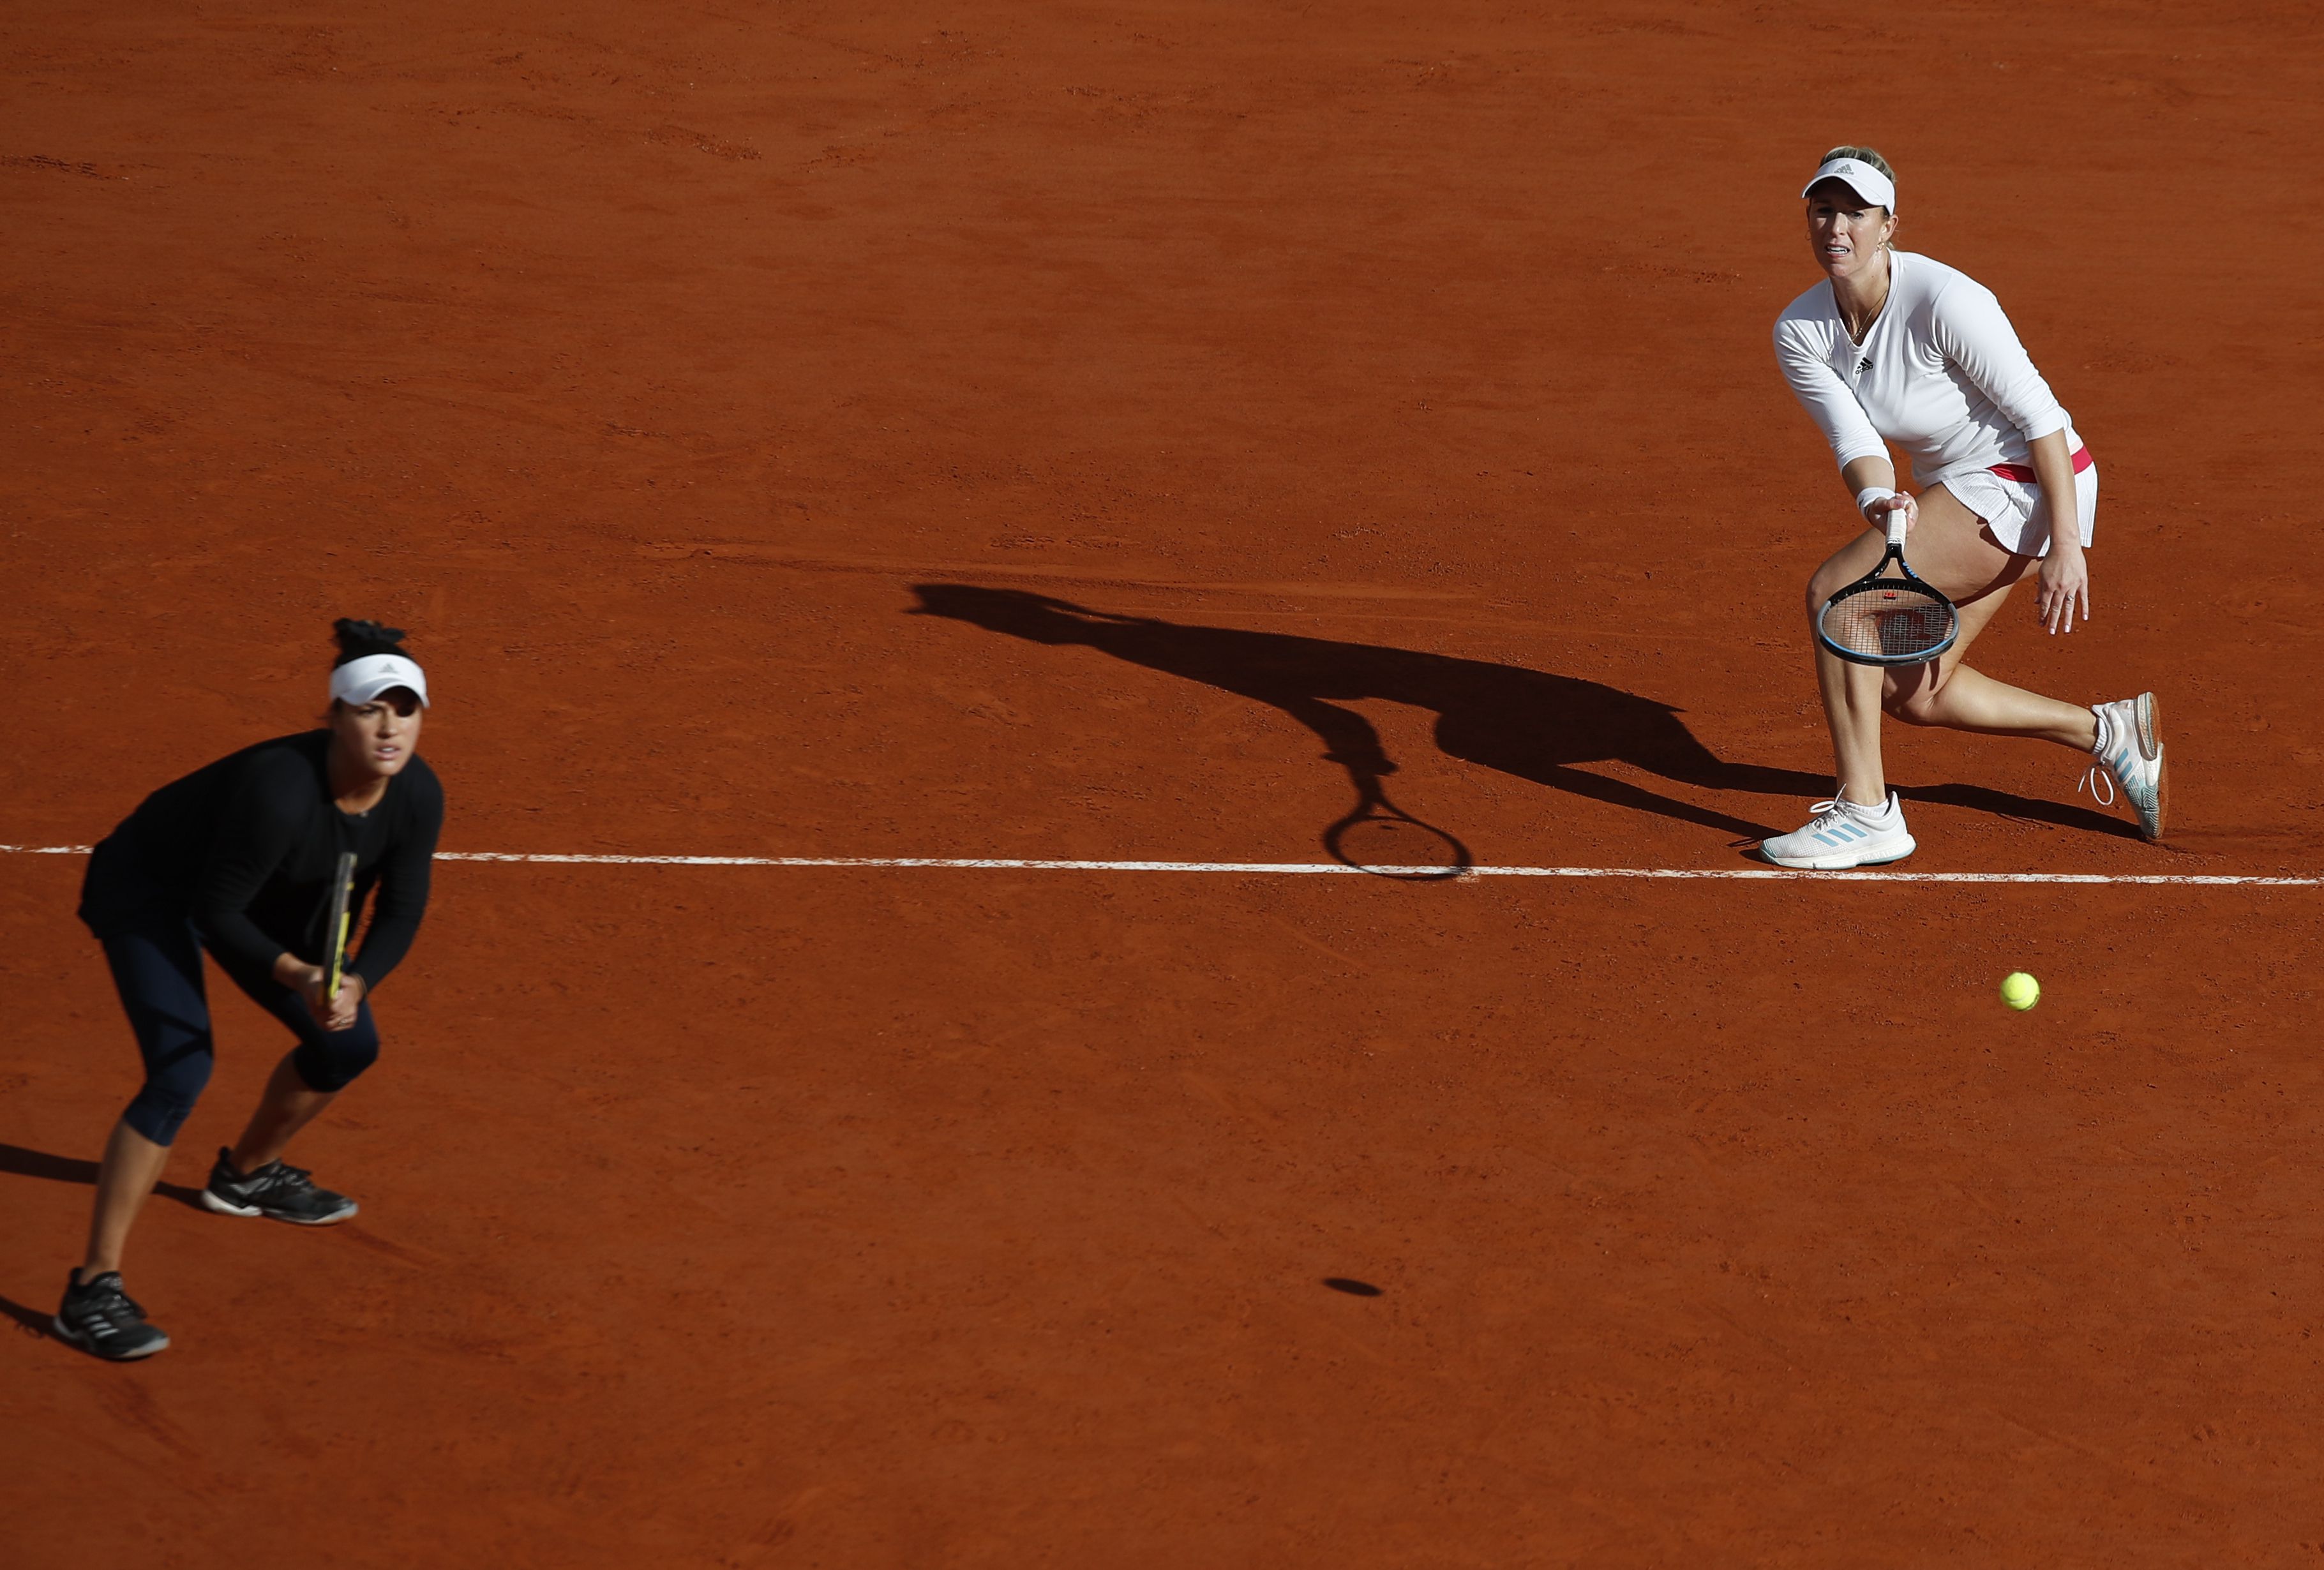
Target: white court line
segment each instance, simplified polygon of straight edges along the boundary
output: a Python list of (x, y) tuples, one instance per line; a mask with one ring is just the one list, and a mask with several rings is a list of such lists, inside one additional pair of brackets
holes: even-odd
[[(2120, 885), (2324, 887), (2324, 876), (2166, 874), (2086, 874), (2035, 873), (1922, 873), (1863, 870), (1838, 873), (1766, 868), (1687, 869), (1565, 866), (1476, 866), (1446, 879), (1444, 867), (1429, 865), (1356, 867), (1336, 863), (1256, 863), (992, 858), (734, 856), (438, 852), (437, 861), (558, 864), (707, 866), (787, 868), (1018, 870), (1108, 873), (1240, 873), (1256, 875), (1434, 875), (1442, 881), (1492, 877), (1702, 881), (1767, 881), (1808, 880), (1952, 884)], [(0, 845), (0, 854), (88, 854), (92, 846), (30, 846)]]

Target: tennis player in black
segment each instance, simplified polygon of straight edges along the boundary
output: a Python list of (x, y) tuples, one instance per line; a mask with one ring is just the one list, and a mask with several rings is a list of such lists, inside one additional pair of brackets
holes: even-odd
[[(252, 745), (157, 790), (94, 850), (78, 913), (101, 942), (144, 1062), (145, 1082), (111, 1133), (100, 1169), (86, 1259), (71, 1274), (53, 1325), (62, 1338), (105, 1359), (147, 1357), (170, 1343), (124, 1290), (119, 1267), (128, 1233), (209, 1076), (214, 1056), (202, 963), (205, 949), (247, 995), (288, 1026), (299, 1043), (277, 1066), (237, 1144), (220, 1150), (201, 1198), (210, 1211), (322, 1226), (347, 1219), (358, 1207), (281, 1160), (290, 1140), (376, 1059), (379, 1041), (369, 997), (410, 949), (428, 902), (430, 863), (444, 813), (441, 785), (416, 751), (428, 692), (423, 670), (400, 650), (401, 631), (341, 619), (327, 728)], [(335, 998), (327, 995), (329, 910), (338, 858), (355, 854), (355, 911), (376, 890), (372, 922)]]

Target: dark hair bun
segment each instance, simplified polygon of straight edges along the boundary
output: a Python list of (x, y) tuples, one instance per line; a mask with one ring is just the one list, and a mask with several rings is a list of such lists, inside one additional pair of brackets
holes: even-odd
[(334, 623), (334, 633), (340, 652), (333, 663), (334, 669), (357, 659), (378, 654), (403, 654), (400, 643), (406, 634), (403, 630), (386, 627), (374, 621), (340, 618)]

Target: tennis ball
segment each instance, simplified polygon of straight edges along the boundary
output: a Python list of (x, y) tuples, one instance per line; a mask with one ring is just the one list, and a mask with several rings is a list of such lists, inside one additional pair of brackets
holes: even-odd
[(2030, 1010), (2038, 1002), (2041, 990), (2038, 981), (2028, 973), (2015, 972), (2004, 978), (1999, 989), (2002, 1001), (2013, 1010), (2021, 1011)]

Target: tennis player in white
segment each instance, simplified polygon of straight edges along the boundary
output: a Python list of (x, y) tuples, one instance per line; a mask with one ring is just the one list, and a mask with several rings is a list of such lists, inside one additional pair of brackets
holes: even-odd
[[(2055, 636), (2090, 618), (2088, 565), (2098, 474), (2069, 417), (2033, 365), (1992, 293), (1957, 270), (1891, 246), (1897, 222), (1895, 172), (1876, 150), (1842, 146), (1828, 153), (1803, 190), (1810, 247), (1827, 279), (1796, 299), (1776, 320), (1774, 348), (1784, 377), (1828, 439), (1868, 531), (1822, 565), (1807, 590), (1810, 622), (1834, 592), (1871, 572), (1883, 555), (1889, 513), (1905, 512), (1911, 568), (1959, 605), (1959, 638), (1933, 662), (1886, 670), (1853, 664), (1815, 644), (1818, 676), (1836, 756), (1838, 790), (1801, 830), (1763, 841), (1762, 854), (1783, 867), (1838, 869), (1894, 862), (1917, 848), (1883, 771), (1880, 724), (1883, 712), (1911, 724), (2047, 740), (2092, 756), (2085, 781), (2110, 805), (2118, 789), (2148, 840), (2163, 835), (2166, 799), (2157, 707), (2152, 693), (2087, 708), (2002, 684), (1963, 663), (1973, 642), (2022, 577), (2035, 577), (2039, 620)], [(1898, 490), (1889, 446), (1908, 457), (1918, 496)], [(2053, 500), (2072, 498), (2071, 525), (2053, 529)]]

